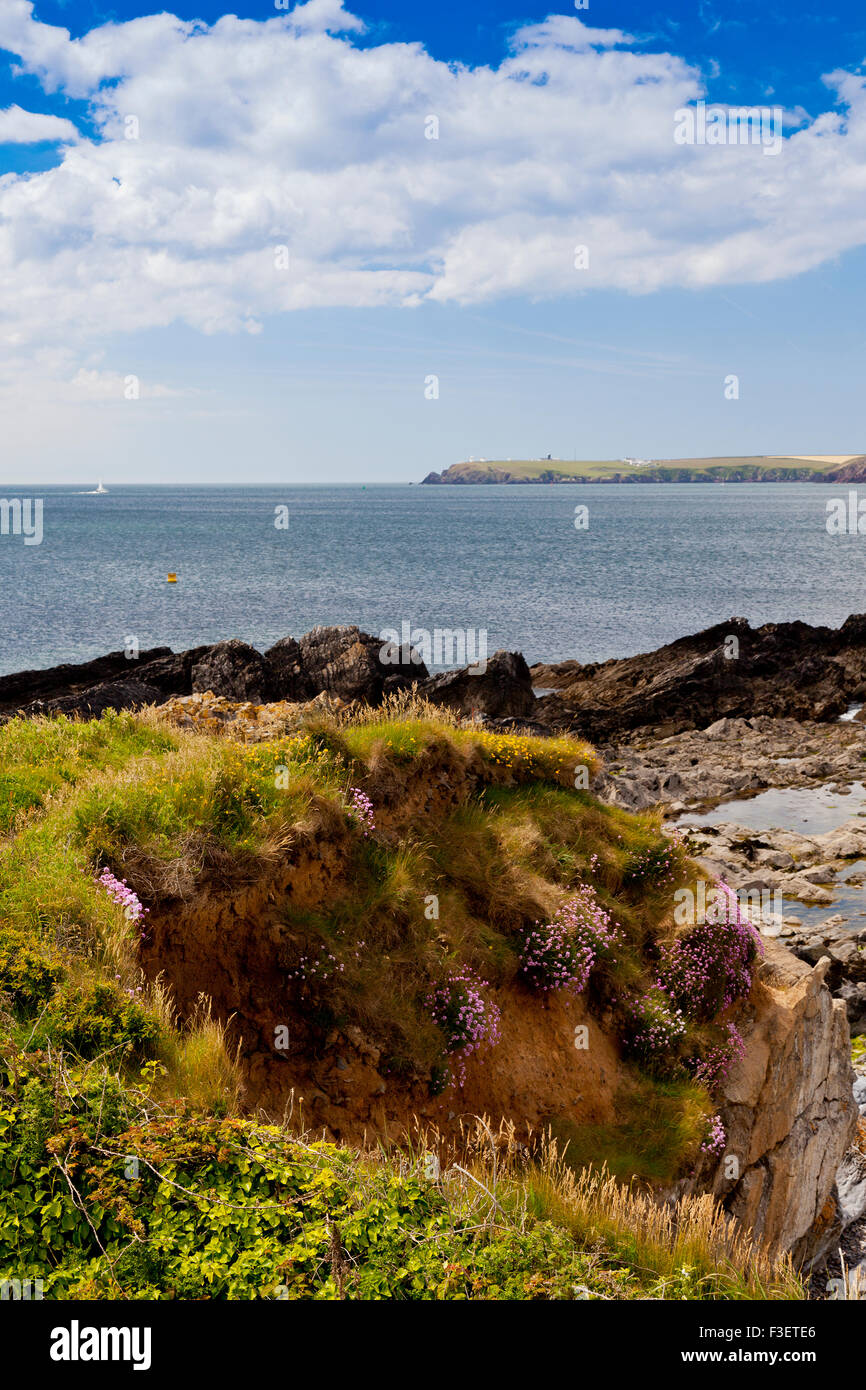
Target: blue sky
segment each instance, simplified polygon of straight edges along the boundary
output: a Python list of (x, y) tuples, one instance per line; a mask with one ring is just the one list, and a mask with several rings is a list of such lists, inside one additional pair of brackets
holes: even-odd
[[(866, 19), (861, 5), (674, 4), (666, 8), (593, 0), (585, 11), (547, 5), (362, 3), (316, 0), (290, 15), (268, 4), (169, 6), (169, 15), (140, 4), (5, 0), (0, 10), (0, 117), (0, 396), (7, 481), (408, 481), (467, 457), (653, 457), (733, 453), (843, 454), (866, 451), (861, 405), (866, 254)], [(702, 97), (716, 103), (784, 108), (784, 140), (777, 156), (758, 148), (676, 147), (672, 137), (675, 112)], [(570, 254), (577, 243), (589, 246), (589, 269), (577, 271)], [(725, 379), (738, 376), (739, 398), (725, 398)], [(429, 115), (439, 120), (438, 140), (424, 138)]]
[[(709, 71), (714, 62), (721, 68), (711, 87), (714, 99), (756, 99), (771, 86), (791, 105), (822, 106), (826, 98), (819, 74), (840, 67), (856, 67), (866, 62), (866, 12), (858, 0), (843, 0), (825, 7), (809, 0), (779, 0), (758, 4), (751, 0), (697, 0), (693, 3), (646, 4), (636, 0), (592, 0), (580, 16), (599, 26), (620, 28), (646, 38), (650, 46), (668, 47)], [(372, 0), (356, 9), (369, 24), (369, 34), (359, 42), (369, 45), (384, 41), (421, 42), (436, 59), (474, 64), (500, 61), (507, 36), (525, 22), (541, 20), (557, 7), (525, 0), (520, 5), (504, 6), (500, 0), (438, 0), (435, 5), (406, 4), (398, 0)], [(126, 0), (111, 4), (82, 0), (46, 0), (35, 7), (42, 23), (64, 27), (77, 38), (99, 25), (124, 21), (163, 9)], [(229, 7), (203, 0), (199, 3), (168, 3), (164, 8), (184, 19), (213, 23), (227, 12), (259, 21), (274, 16), (274, 4), (260, 0)], [(21, 87), (9, 77), (7, 62), (0, 94), (3, 103), (18, 100)], [(39, 109), (61, 111), (64, 105), (41, 101)], [(574, 13), (563, 4), (559, 12)]]

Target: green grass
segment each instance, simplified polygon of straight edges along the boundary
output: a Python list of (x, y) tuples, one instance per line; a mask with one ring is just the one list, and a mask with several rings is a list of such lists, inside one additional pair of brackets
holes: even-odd
[[(372, 1037), (396, 1067), (429, 1076), (441, 1044), (425, 1003), (431, 984), (466, 965), (501, 988), (517, 977), (520, 933), (535, 921), (548, 920), (573, 886), (590, 880), (623, 932), (622, 949), (593, 984), (599, 999), (636, 991), (650, 979), (645, 950), (669, 906), (669, 890), (646, 884), (637, 895), (624, 881), (628, 857), (661, 841), (657, 817), (630, 817), (572, 788), (575, 766), (598, 767), (594, 751), (577, 740), (494, 735), (428, 719), (369, 717), (357, 725), (316, 724), (295, 736), (247, 746), (211, 736), (164, 736), (152, 717), (115, 716), (80, 727), (62, 722), (58, 736), (70, 748), (75, 777), (0, 848), (0, 919), (48, 949), (74, 954), (129, 990), (137, 985), (136, 934), (94, 880), (103, 866), (126, 878), (145, 903), (158, 912), (161, 898), (189, 897), (207, 866), (218, 861), (221, 873), (266, 874), (281, 847), (305, 835), (342, 838), (343, 868), (318, 911), (283, 906), (279, 963), (293, 977), (303, 957), (340, 962), (339, 971), (317, 970), (300, 986), (296, 1004), (317, 1019), (321, 1028), (356, 1024)], [(466, 776), (463, 805), (439, 810), (433, 829), (409, 812), (386, 836), (364, 837), (346, 807), (351, 783), (405, 790), (416, 784), (423, 799), (442, 777), (456, 783)], [(38, 739), (53, 737), (43, 722), (32, 731), (15, 720), (0, 731), (0, 756), (14, 782)], [(438, 901), (438, 916), (428, 914), (432, 894)]]
[(54, 795), (98, 770), (123, 767), (132, 758), (142, 754), (160, 754), (176, 747), (176, 740), (167, 728), (144, 724), (128, 714), (118, 714), (108, 711), (102, 720), (83, 722), (71, 721), (62, 716), (54, 720), (12, 720), (0, 729), (0, 835), (23, 821), (29, 811), (43, 807)]
[(617, 1104), (618, 1121), (608, 1125), (580, 1125), (565, 1116), (550, 1117), (549, 1128), (568, 1166), (578, 1173), (587, 1166), (599, 1163), (599, 1155), (603, 1155), (606, 1167), (615, 1178), (626, 1181), (636, 1179), (657, 1182), (670, 1182), (680, 1175), (685, 1162), (696, 1160), (700, 1142), (705, 1132), (708, 1111), (706, 1091), (686, 1081), (656, 1081), (651, 1084), (644, 1080), (630, 1092), (622, 1095)]
[(780, 474), (785, 480), (794, 477), (806, 478), (824, 473), (833, 466), (785, 456), (724, 456), (715, 458), (662, 459), (650, 461), (650, 466), (637, 468), (620, 460), (492, 460), (454, 465), (448, 472), (453, 476), (466, 472), (479, 473), (506, 472), (519, 479), (544, 481), (575, 478), (583, 478), (602, 481), (618, 477), (644, 477), (662, 481), (691, 480), (714, 481), (738, 477), (759, 479), (765, 473)]

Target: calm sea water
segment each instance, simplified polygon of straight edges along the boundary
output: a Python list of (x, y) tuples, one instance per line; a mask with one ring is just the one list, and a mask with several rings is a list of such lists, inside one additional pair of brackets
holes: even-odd
[[(734, 615), (758, 622), (800, 619), (834, 626), (866, 606), (866, 536), (828, 537), (824, 502), (848, 489), (822, 485), (647, 485), (441, 488), (417, 486), (199, 487), (112, 487), (107, 497), (82, 495), (80, 488), (0, 488), (0, 496), (44, 498), (43, 544), (25, 547), (21, 537), (0, 534), (0, 673), (89, 658), (122, 647), (128, 634), (145, 646), (186, 647), (235, 635), (263, 649), (285, 634), (299, 635), (316, 624), (353, 622), (374, 634), (407, 620), (415, 627), (487, 629), (489, 649), (520, 649), (529, 660), (599, 660), (643, 651)], [(583, 502), (590, 507), (589, 529), (574, 529), (574, 508)], [(289, 507), (288, 531), (275, 529), (275, 507)], [(166, 584), (167, 572), (177, 571), (178, 584)]]

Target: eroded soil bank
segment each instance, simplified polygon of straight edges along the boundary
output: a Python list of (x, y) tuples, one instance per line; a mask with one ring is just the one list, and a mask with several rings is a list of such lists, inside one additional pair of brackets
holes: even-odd
[[(516, 980), (495, 989), (503, 1038), (494, 1053), (470, 1056), (461, 1085), (454, 1077), (438, 1094), (427, 1078), (394, 1067), (370, 1034), (361, 1026), (335, 1027), (299, 1003), (294, 981), (297, 962), (296, 926), (305, 912), (316, 913), (351, 889), (350, 831), (323, 808), (264, 866), (213, 864), (197, 877), (194, 888), (174, 894), (150, 893), (154, 905), (141, 957), (148, 976), (165, 978), (186, 1014), (205, 993), (240, 1049), (247, 1107), (277, 1118), (287, 1113), (334, 1138), (350, 1141), (397, 1140), (421, 1125), (456, 1140), (464, 1122), (481, 1113), (493, 1122), (510, 1121), (526, 1136), (548, 1125), (614, 1126), (636, 1090), (635, 1072), (627, 1062), (610, 1012), (589, 1008), (585, 997), (554, 992), (544, 1004)], [(823, 1256), (859, 1212), (858, 1108), (854, 1100), (846, 1004), (826, 988), (832, 961), (800, 962), (771, 937), (750, 996), (729, 1014), (746, 1045), (724, 1086), (720, 1113), (728, 1136), (722, 1165), (717, 1155), (701, 1156), (685, 1188), (713, 1191), (749, 1228), (806, 1264)], [(447, 818), (486, 788), (509, 777), (445, 745), (398, 772), (386, 763), (372, 767), (368, 789), (377, 807), (379, 831), (395, 837), (410, 823), (421, 837), (435, 842)]]

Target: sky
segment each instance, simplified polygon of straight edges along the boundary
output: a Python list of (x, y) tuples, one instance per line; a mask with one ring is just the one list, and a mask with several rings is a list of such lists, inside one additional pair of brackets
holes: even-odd
[[(673, 3), (664, 7), (614, 0), (561, 5), (350, 0), (242, 0), (234, 11), (185, 0), (162, 12), (131, 0), (0, 0), (0, 482), (408, 482), (467, 458), (652, 458), (734, 454), (866, 453), (862, 408), (866, 264), (866, 11), (860, 3)], [(728, 107), (764, 108), (763, 144), (733, 142)], [(722, 112), (719, 139), (699, 138), (698, 102)]]

